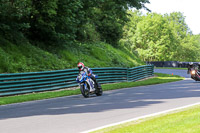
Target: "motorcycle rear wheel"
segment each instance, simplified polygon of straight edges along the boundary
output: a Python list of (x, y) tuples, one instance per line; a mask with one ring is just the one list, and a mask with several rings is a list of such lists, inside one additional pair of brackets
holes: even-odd
[(102, 87), (101, 86), (98, 82), (97, 84), (99, 84), (95, 86), (96, 90), (96, 94), (97, 96), (101, 96), (103, 93)]

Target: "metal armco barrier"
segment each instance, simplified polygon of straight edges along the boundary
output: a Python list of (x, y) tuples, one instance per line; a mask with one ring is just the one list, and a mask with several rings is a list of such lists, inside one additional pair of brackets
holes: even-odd
[[(4, 96), (21, 94), (37, 92), (55, 90), (78, 86), (78, 83), (76, 82), (76, 78), (78, 74), (78, 69), (68, 69), (64, 70), (58, 70), (52, 71), (36, 72), (22, 73), (4, 74), (0, 74), (0, 96)], [(99, 75), (97, 81), (100, 83), (111, 83), (118, 82), (131, 81), (135, 81), (148, 77), (152, 76), (154, 73), (154, 66), (152, 65), (145, 65), (147, 66), (142, 66), (131, 68), (92, 68), (93, 71), (95, 75)]]

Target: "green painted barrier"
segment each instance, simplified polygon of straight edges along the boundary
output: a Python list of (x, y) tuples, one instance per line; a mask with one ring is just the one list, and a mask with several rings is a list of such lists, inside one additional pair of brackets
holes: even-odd
[[(78, 74), (78, 69), (68, 69), (64, 70), (57, 70), (53, 71), (35, 72), (21, 73), (5, 74), (0, 74), (0, 96), (4, 96), (21, 94), (37, 92), (55, 90), (78, 86), (78, 83), (76, 82), (76, 78)], [(98, 77), (98, 82), (103, 84), (106, 83), (124, 82), (127, 81), (135, 81), (149, 77), (153, 75), (154, 73), (154, 66), (152, 65), (144, 65), (146, 66), (142, 66), (131, 68), (92, 68), (94, 74), (99, 76)]]

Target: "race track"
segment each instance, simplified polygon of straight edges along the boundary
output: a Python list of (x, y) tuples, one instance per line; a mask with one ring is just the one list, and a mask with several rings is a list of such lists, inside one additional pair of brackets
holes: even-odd
[(99, 97), (84, 98), (80, 95), (44, 100), (15, 104), (0, 106), (0, 129), (1, 133), (76, 133), (85, 131), (110, 124), (146, 115), (192, 104), (200, 102), (200, 82), (196, 82), (190, 79), (185, 70), (174, 70), (170, 69), (166, 70), (156, 69), (155, 72), (160, 72), (180, 75), (186, 77), (186, 80), (170, 83), (155, 85), (136, 87), (132, 88), (128, 88), (111, 91), (104, 92), (103, 96)]

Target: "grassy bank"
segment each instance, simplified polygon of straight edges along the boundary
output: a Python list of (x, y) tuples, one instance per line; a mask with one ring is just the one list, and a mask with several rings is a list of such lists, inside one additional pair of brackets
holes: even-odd
[(8, 73), (29, 72), (42, 71), (53, 70), (57, 70), (71, 68), (75, 68), (78, 62), (84, 62), (86, 66), (93, 67), (133, 67), (145, 64), (137, 57), (137, 56), (129, 52), (122, 48), (115, 48), (110, 45), (106, 43), (101, 42), (91, 43), (78, 43), (64, 46), (49, 46), (48, 48), (42, 44), (36, 43), (33, 45), (27, 40), (23, 40), (15, 44), (1, 37), (0, 38), (0, 73)]
[[(24, 95), (15, 96), (3, 97), (0, 98), (0, 105), (2, 105), (14, 103), (18, 103), (28, 101), (38, 100), (45, 99), (53, 98), (57, 97), (61, 97), (65, 96), (81, 94), (79, 88), (78, 88), (74, 90), (68, 90), (56, 91), (40, 93), (36, 93)], [(126, 88), (131, 87), (141, 86), (148, 85), (164, 83), (176, 81), (182, 80), (183, 78), (179, 76), (166, 74), (162, 74), (156, 73), (157, 76), (142, 81), (132, 82), (126, 82), (110, 84), (103, 84), (102, 87), (104, 91), (116, 89)]]
[(191, 107), (187, 109), (181, 110), (171, 113), (154, 117), (148, 118), (122, 124), (117, 126), (111, 127), (97, 131), (94, 132), (97, 133), (151, 133), (149, 132), (154, 133), (199, 133), (200, 131), (200, 115), (199, 111), (200, 109), (200, 105), (192, 107)]

